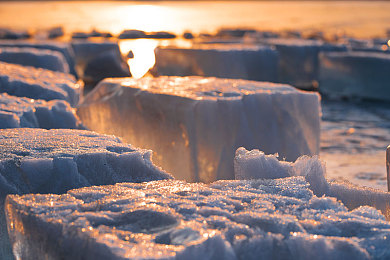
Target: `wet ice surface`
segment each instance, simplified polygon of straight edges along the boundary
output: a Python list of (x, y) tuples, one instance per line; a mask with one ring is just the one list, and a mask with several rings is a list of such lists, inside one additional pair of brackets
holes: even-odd
[(390, 223), (386, 222), (382, 214), (373, 208), (363, 207), (350, 211), (334, 198), (314, 196), (303, 177), (290, 177), (276, 180), (228, 181), (219, 181), (209, 185), (198, 183), (186, 183), (174, 180), (143, 183), (124, 183), (111, 186), (98, 186), (73, 190), (64, 195), (38, 195), (8, 196), (6, 205), (8, 222), (14, 252), (16, 256), (40, 259), (50, 258), (121, 259), (127, 258), (148, 259), (257, 259), (385, 259), (390, 257)]
[(40, 128), (50, 129), (53, 128), (67, 128), (69, 129), (82, 128), (81, 122), (75, 113), (75, 111), (66, 101), (60, 100), (45, 101), (13, 96), (4, 93), (0, 95), (0, 128), (17, 128), (21, 127)]
[(321, 130), (321, 149), (320, 156), (326, 163), (327, 173), (327, 177), (331, 179), (343, 179), (362, 186), (366, 186), (376, 188), (383, 190), (387, 190), (385, 158), (385, 152), (386, 148), (390, 143), (390, 108), (389, 104), (378, 102), (352, 102), (330, 101), (322, 101), (322, 113), (323, 111)]

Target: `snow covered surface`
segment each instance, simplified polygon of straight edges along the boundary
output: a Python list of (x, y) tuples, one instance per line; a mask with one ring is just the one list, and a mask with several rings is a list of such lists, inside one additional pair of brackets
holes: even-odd
[(25, 97), (36, 99), (50, 100), (57, 99), (68, 101), (73, 106), (78, 103), (81, 92), (80, 86), (76, 83), (75, 79), (72, 75), (38, 68), (26, 67), (19, 65), (0, 62), (0, 92), (4, 92), (14, 96)]
[(61, 100), (54, 100), (50, 101), (38, 100), (20, 97), (11, 96), (5, 93), (0, 94), (0, 128), (19, 128), (23, 127), (52, 129), (50, 128), (67, 128), (69, 129), (82, 128), (81, 122), (76, 114), (74, 109), (65, 101)]
[(386, 101), (390, 101), (390, 92), (389, 88), (390, 80), (389, 76), (390, 66), (390, 54), (383, 53), (363, 52), (354, 52), (338, 53), (331, 52), (320, 55), (320, 92), (324, 95), (331, 97), (340, 97), (357, 98), (374, 99)]
[(5, 47), (0, 47), (0, 61), (9, 63), (18, 64), (25, 66), (32, 66), (37, 68), (41, 68), (65, 73), (69, 73), (69, 65), (65, 59), (62, 53), (56, 51), (39, 49), (35, 48), (27, 48)]
[(249, 149), (260, 148), (268, 153), (277, 153), (288, 160), (294, 160), (304, 154), (312, 155), (318, 153), (319, 145), (319, 125), (320, 107), (318, 94), (300, 91), (290, 86), (270, 83), (240, 80), (194, 77), (161, 77), (159, 78), (144, 78), (137, 80), (128, 78), (104, 80), (91, 92), (84, 99), (77, 112), (82, 121), (89, 129), (119, 136), (136, 146), (150, 149), (155, 152), (154, 161), (177, 178), (189, 181), (200, 181), (209, 182), (219, 179), (234, 179), (233, 162), (235, 150), (242, 145)]
[(47, 50), (57, 51), (62, 53), (68, 63), (71, 75), (77, 76), (75, 69), (74, 54), (73, 50), (70, 44), (66, 42), (50, 40), (41, 41), (29, 40), (0, 40), (0, 47), (8, 47), (29, 48), (33, 48)]
[[(94, 132), (78, 130), (51, 130), (20, 128), (18, 129), (6, 129), (0, 130), (0, 220), (4, 220), (3, 202), (7, 194), (46, 193), (61, 194), (70, 189), (94, 185), (105, 185), (120, 182), (140, 182), (173, 178), (151, 162), (151, 151), (138, 149), (128, 144), (122, 143), (117, 137), (98, 134)], [(0, 258), (4, 259), (10, 253), (4, 221), (0, 225)]]
[(128, 65), (125, 61), (120, 51), (118, 43), (113, 41), (99, 41), (99, 42), (84, 40), (76, 40), (71, 43), (75, 53), (76, 69), (79, 76), (81, 78), (89, 85), (90, 84), (94, 85), (102, 79), (110, 77), (127, 77), (131, 76)]
[(156, 75), (179, 76), (189, 76), (193, 75), (211, 77), (245, 79), (252, 80), (277, 82), (278, 56), (276, 51), (270, 47), (254, 45), (232, 44), (198, 44), (190, 48), (170, 47), (159, 47), (155, 48), (156, 62), (153, 70)]
[(140, 259), (386, 259), (390, 257), (390, 224), (380, 212), (370, 207), (361, 207), (351, 211), (334, 198), (314, 196), (303, 177), (290, 177), (285, 179), (267, 180), (218, 181), (209, 185), (198, 183), (187, 183), (175, 180), (157, 181), (146, 183), (123, 183), (112, 186), (98, 186), (72, 190), (64, 195), (38, 195), (8, 196), (6, 204), (8, 224), (13, 251), (17, 257), (31, 257), (35, 259)]

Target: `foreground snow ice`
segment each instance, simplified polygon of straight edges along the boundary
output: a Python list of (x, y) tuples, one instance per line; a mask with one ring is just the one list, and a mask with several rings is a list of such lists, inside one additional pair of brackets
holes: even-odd
[(70, 73), (69, 66), (65, 58), (61, 52), (50, 50), (46, 50), (34, 48), (26, 48), (4, 47), (0, 47), (0, 61), (26, 66), (30, 66), (40, 68), (66, 73)]
[(6, 194), (47, 193), (61, 194), (73, 188), (96, 185), (112, 184), (125, 181), (138, 182), (171, 178), (171, 176), (152, 164), (150, 151), (137, 149), (130, 145), (122, 143), (117, 137), (102, 135), (90, 131), (72, 130), (51, 130), (21, 128), (0, 130), (0, 259), (4, 259), (10, 254), (5, 225), (3, 204)]
[(60, 100), (45, 101), (13, 96), (4, 93), (0, 95), (0, 128), (18, 128), (22, 127), (39, 128), (51, 129), (52, 128), (67, 128), (69, 129), (82, 128), (81, 123), (76, 114), (74, 109), (66, 101)]
[(354, 52), (338, 53), (331, 52), (322, 54), (320, 60), (320, 92), (326, 96), (335, 97), (363, 98), (370, 99), (374, 99), (386, 101), (390, 101), (390, 92), (389, 87), (390, 81), (389, 77), (390, 65), (390, 54), (383, 53), (363, 52)]
[(155, 74), (159, 75), (176, 76), (189, 76), (193, 75), (211, 77), (245, 79), (261, 81), (268, 81), (277, 82), (278, 53), (272, 48), (264, 46), (249, 45), (213, 44), (199, 44), (190, 48), (170, 47), (158, 47), (155, 49), (156, 61), (155, 66), (153, 69)]
[(286, 85), (240, 80), (194, 77), (161, 77), (159, 78), (144, 78), (137, 80), (128, 78), (103, 80), (84, 100), (77, 112), (83, 122), (88, 128), (99, 132), (117, 135), (136, 146), (150, 149), (155, 152), (154, 161), (177, 178), (189, 181), (200, 181), (209, 182), (219, 179), (234, 179), (233, 162), (235, 150), (241, 146), (252, 148), (259, 147), (268, 153), (277, 153), (288, 160), (294, 160), (304, 154), (312, 155), (318, 153), (319, 145), (319, 119), (320, 109), (318, 94), (302, 92)]
[(30, 67), (24, 67), (24, 66), (0, 62), (0, 92), (4, 92), (14, 96), (25, 97), (36, 99), (50, 100), (57, 99), (68, 101), (73, 106), (77, 104), (81, 93), (81, 88), (76, 82), (74, 77), (72, 75), (48, 70)]
[(314, 196), (303, 177), (290, 177), (285, 179), (267, 180), (218, 181), (209, 185), (198, 183), (187, 183), (175, 180), (157, 181), (146, 183), (123, 183), (110, 186), (98, 186), (72, 190), (63, 195), (38, 195), (8, 196), (6, 204), (7, 220), (13, 251), (17, 258), (52, 259), (264, 259), (386, 259), (390, 257), (390, 224), (380, 212), (370, 207), (361, 207), (349, 212), (344, 205), (333, 198)]

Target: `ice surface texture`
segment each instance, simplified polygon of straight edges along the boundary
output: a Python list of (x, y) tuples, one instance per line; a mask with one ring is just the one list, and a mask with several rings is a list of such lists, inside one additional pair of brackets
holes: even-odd
[(319, 145), (319, 121), (320, 107), (318, 94), (299, 91), (291, 86), (240, 80), (193, 77), (161, 77), (159, 78), (145, 78), (137, 80), (128, 78), (120, 79), (107, 79), (101, 82), (85, 99), (78, 109), (78, 114), (87, 128), (100, 132), (117, 135), (136, 146), (153, 150), (156, 154), (154, 158), (155, 163), (172, 174), (177, 178), (189, 181), (199, 181), (210, 182), (219, 179), (234, 179), (233, 162), (235, 151), (238, 147), (243, 146), (249, 149), (260, 148), (268, 153), (277, 153), (288, 160), (294, 160), (304, 154), (312, 155), (318, 153)]
[[(3, 200), (7, 194), (46, 193), (52, 193), (61, 194), (73, 188), (95, 185), (113, 184), (117, 182), (138, 182), (171, 178), (170, 175), (153, 165), (151, 161), (151, 151), (136, 149), (132, 146), (122, 143), (117, 137), (102, 135), (90, 131), (74, 130), (51, 130), (21, 128), (0, 130), (0, 219), (3, 218)], [(5, 222), (0, 224), (0, 259), (4, 259), (7, 250)]]
[(4, 47), (0, 47), (0, 61), (9, 63), (18, 64), (25, 66), (32, 66), (37, 68), (41, 68), (65, 73), (70, 73), (69, 66), (62, 53), (56, 51), (39, 49), (35, 48), (26, 48)]
[(335, 53), (331, 52), (321, 55), (320, 62), (320, 92), (324, 95), (331, 97), (342, 97), (357, 98), (374, 99), (388, 101), (390, 100), (390, 91), (389, 87), (390, 83), (389, 73), (390, 69), (390, 54), (367, 52), (357, 52)]
[(196, 45), (191, 48), (169, 47), (159, 47), (155, 49), (156, 61), (155, 66), (153, 70), (156, 75), (178, 76), (189, 76), (193, 75), (211, 77), (245, 79), (252, 80), (277, 82), (278, 54), (274, 49), (265, 46), (210, 44), (202, 44)]
[(71, 129), (82, 128), (81, 122), (76, 114), (74, 109), (65, 101), (61, 100), (43, 101), (45, 100), (37, 100), (20, 97), (11, 96), (5, 93), (0, 94), (0, 128), (18, 128), (22, 127), (51, 129), (52, 128), (66, 128)]
[(209, 185), (198, 183), (190, 184), (175, 180), (150, 182), (141, 184), (123, 183), (112, 186), (98, 186), (72, 190), (64, 195), (40, 195), (8, 196), (6, 204), (8, 224), (13, 250), (16, 256), (38, 259), (235, 259), (386, 259), (390, 257), (390, 224), (380, 212), (370, 207), (363, 207), (350, 211), (341, 203), (331, 197), (317, 197), (312, 193), (303, 177), (291, 177), (277, 180), (227, 181), (219, 181)]
[(67, 101), (73, 106), (77, 104), (78, 102), (81, 90), (79, 85), (75, 81), (73, 75), (36, 68), (20, 66), (20, 65), (11, 64), (0, 62), (0, 92), (4, 92), (14, 96), (25, 97), (36, 99), (49, 100), (58, 99)]

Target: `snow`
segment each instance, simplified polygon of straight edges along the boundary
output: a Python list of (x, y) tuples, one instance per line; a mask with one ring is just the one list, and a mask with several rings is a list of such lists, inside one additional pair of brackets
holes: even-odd
[[(48, 193), (61, 194), (70, 189), (94, 185), (105, 185), (120, 182), (139, 182), (166, 179), (172, 177), (153, 164), (151, 160), (151, 151), (138, 149), (128, 144), (122, 143), (117, 137), (98, 134), (88, 131), (63, 129), (53, 130), (21, 128), (17, 129), (0, 129), (0, 220), (4, 218), (3, 202), (7, 194)], [(4, 220), (0, 225), (0, 259), (8, 253), (7, 237)]]
[(331, 197), (317, 197), (312, 193), (303, 177), (290, 177), (282, 179), (266, 180), (219, 181), (209, 185), (198, 183), (187, 183), (176, 180), (156, 181), (145, 183), (123, 183), (110, 186), (98, 186), (72, 190), (63, 195), (38, 195), (8, 196), (6, 204), (8, 224), (13, 251), (17, 257), (91, 259), (292, 259), (385, 259), (390, 257), (390, 224), (379, 211), (370, 207), (362, 207), (349, 211), (342, 203)]
[(0, 92), (7, 93), (11, 95), (36, 99), (50, 100), (57, 99), (68, 101), (72, 106), (77, 105), (81, 91), (80, 86), (76, 82), (72, 75), (48, 70), (30, 67), (26, 67), (19, 65), (11, 64), (0, 62)]
[(329, 52), (321, 55), (320, 60), (320, 92), (325, 95), (331, 98), (339, 98), (341, 97), (354, 98), (373, 99), (386, 101), (390, 101), (389, 82), (390, 60), (390, 54), (369, 52), (351, 52), (339, 53)]
[(26, 48), (4, 47), (0, 47), (0, 61), (27, 66), (32, 66), (37, 68), (41, 68), (65, 73), (69, 73), (69, 66), (65, 58), (61, 53), (57, 51), (47, 50), (32, 48)]
[(104, 80), (91, 92), (84, 99), (77, 112), (82, 121), (89, 129), (103, 133), (114, 134), (136, 146), (154, 150), (155, 163), (181, 180), (210, 182), (219, 179), (234, 179), (233, 162), (235, 150), (241, 146), (252, 148), (259, 147), (267, 153), (277, 153), (288, 160), (294, 160), (304, 154), (311, 155), (318, 154), (319, 144), (319, 125), (320, 107), (318, 94), (300, 91), (290, 86), (270, 83), (240, 80), (194, 77), (161, 77), (157, 78), (144, 78), (137, 80), (128, 78)]
[(0, 94), (0, 128), (19, 128), (23, 127), (52, 129), (50, 128), (67, 128), (69, 129), (82, 128), (81, 123), (74, 110), (66, 101), (60, 100), (47, 101), (41, 100), (36, 100), (27, 98), (11, 96), (5, 93)]
[(79, 76), (87, 85), (94, 85), (104, 78), (113, 77), (130, 77), (131, 75), (127, 64), (121, 54), (118, 43), (114, 41), (97, 41), (99, 42), (84, 40), (76, 40), (71, 43), (75, 53), (76, 69)]
[(189, 48), (173, 47), (159, 47), (155, 48), (156, 62), (153, 70), (156, 75), (179, 76), (188, 76), (195, 75), (199, 76), (244, 79), (262, 81), (268, 81), (277, 82), (277, 77), (278, 55), (276, 51), (270, 47), (254, 45), (232, 44), (199, 44)]
[(47, 50), (57, 51), (62, 53), (68, 63), (71, 74), (77, 77), (76, 70), (75, 72), (74, 54), (73, 50), (70, 44), (66, 42), (52, 40), (40, 41), (13, 40), (2, 40), (0, 43), (0, 47), (6, 47), (29, 48), (33, 48)]

